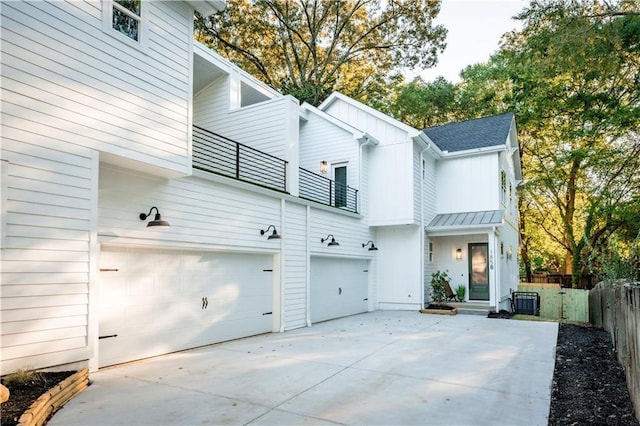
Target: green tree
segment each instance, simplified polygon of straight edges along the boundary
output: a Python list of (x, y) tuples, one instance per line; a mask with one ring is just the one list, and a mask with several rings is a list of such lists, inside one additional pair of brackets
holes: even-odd
[(618, 175), (637, 172), (637, 156), (632, 149), (620, 149), (622, 139), (629, 138), (640, 122), (640, 45), (637, 31), (640, 20), (636, 2), (623, 1), (613, 4), (598, 2), (563, 1), (535, 1), (519, 16), (526, 23), (522, 32), (511, 34), (501, 53), (506, 58), (514, 88), (513, 104), (518, 112), (523, 125), (528, 179), (524, 193), (538, 210), (538, 215), (529, 217), (528, 226), (540, 226), (554, 242), (564, 248), (566, 271), (572, 273), (574, 286), (579, 285), (581, 272), (588, 267), (589, 251), (601, 250), (602, 239), (614, 232), (625, 222), (621, 220), (628, 196), (639, 188), (608, 175), (611, 170), (618, 169)]
[(208, 45), (246, 70), (275, 88), (317, 106), (332, 91), (337, 90), (366, 102), (368, 93), (383, 90), (385, 78), (391, 71), (405, 67), (429, 68), (437, 62), (437, 53), (443, 50), (446, 30), (433, 22), (439, 11), (439, 0), (354, 0), (332, 1), (310, 0), (229, 0), (226, 10), (208, 18), (196, 17), (195, 26), (196, 39)]

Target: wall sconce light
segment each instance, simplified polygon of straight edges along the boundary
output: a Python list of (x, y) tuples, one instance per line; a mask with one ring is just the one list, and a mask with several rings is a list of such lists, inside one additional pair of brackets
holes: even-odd
[(269, 225), (269, 227), (265, 230), (260, 230), (260, 235), (263, 235), (269, 231), (269, 229), (273, 228), (273, 230), (272, 234), (267, 237), (268, 240), (275, 239), (281, 239), (281, 236), (278, 234), (276, 229), (274, 225)]
[(460, 248), (459, 247), (456, 251), (456, 252), (455, 256), (456, 260), (461, 260), (462, 258), (462, 249)]
[(328, 243), (328, 247), (333, 246), (339, 246), (339, 243), (335, 241), (334, 235), (330, 234), (326, 237), (325, 238), (321, 238), (321, 243), (323, 243), (329, 239), (329, 237), (331, 237), (331, 241)]
[(513, 254), (513, 250), (511, 246), (510, 246), (507, 253), (507, 260), (510, 260), (512, 258)]
[(154, 220), (148, 222), (147, 227), (156, 227), (165, 228), (170, 227), (170, 223), (162, 219), (158, 209), (154, 205), (147, 214), (143, 213), (139, 213), (139, 220), (146, 220), (150, 216), (152, 211), (155, 209), (156, 213), (154, 219)]
[(324, 160), (323, 159), (320, 163), (320, 173), (322, 174), (326, 174), (328, 170), (328, 162)]
[(367, 246), (367, 245), (371, 245), (370, 246), (368, 250), (369, 251), (377, 251), (378, 249), (371, 240), (366, 243), (363, 243), (362, 246), (363, 248)]

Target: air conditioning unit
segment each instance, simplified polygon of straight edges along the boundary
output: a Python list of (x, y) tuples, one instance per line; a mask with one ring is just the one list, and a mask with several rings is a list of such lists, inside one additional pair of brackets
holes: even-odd
[(522, 314), (539, 316), (540, 312), (540, 295), (536, 292), (512, 292), (512, 301), (515, 314)]

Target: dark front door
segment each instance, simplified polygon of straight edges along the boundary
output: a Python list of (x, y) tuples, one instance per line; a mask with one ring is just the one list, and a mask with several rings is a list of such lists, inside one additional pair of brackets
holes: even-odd
[(334, 169), (335, 192), (334, 195), (334, 202), (336, 207), (345, 207), (347, 204), (347, 166), (339, 166)]
[(489, 300), (489, 279), (488, 256), (488, 243), (470, 243), (468, 248), (469, 258), (469, 300)]

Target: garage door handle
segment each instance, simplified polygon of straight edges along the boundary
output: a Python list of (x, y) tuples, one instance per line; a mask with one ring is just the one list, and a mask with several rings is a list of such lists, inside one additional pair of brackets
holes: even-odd
[(339, 290), (339, 295), (343, 294), (342, 293), (342, 289), (341, 288), (337, 289)]
[(109, 335), (99, 336), (99, 339), (114, 338), (118, 336), (117, 334), (112, 334), (114, 335)]
[(266, 312), (262, 314), (263, 316), (268, 315), (272, 315), (272, 312)]

